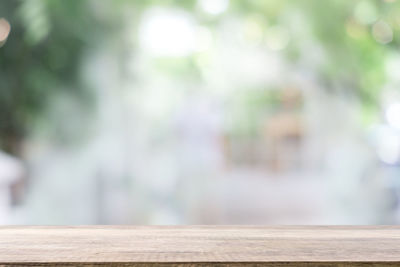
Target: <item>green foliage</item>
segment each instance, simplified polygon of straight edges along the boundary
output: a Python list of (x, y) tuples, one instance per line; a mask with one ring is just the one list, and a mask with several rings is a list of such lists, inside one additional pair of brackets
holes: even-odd
[[(0, 48), (0, 147), (14, 153), (18, 153), (18, 145), (26, 133), (30, 125), (43, 116), (45, 110), (55, 95), (63, 91), (80, 99), (91, 99), (79, 76), (82, 57), (84, 53), (99, 43), (112, 38), (121, 38), (115, 30), (121, 22), (120, 16), (127, 9), (132, 13), (132, 21), (139, 21), (142, 11), (152, 6), (172, 6), (189, 10), (201, 24), (212, 29), (227, 15), (242, 18), (253, 14), (262, 19), (262, 27), (266, 28), (280, 24), (286, 28), (285, 15), (290, 17), (293, 11), (302, 14), (305, 19), (305, 25), (310, 27), (313, 39), (323, 50), (326, 57), (323, 64), (314, 70), (321, 81), (325, 81), (326, 89), (335, 92), (337, 85), (361, 100), (363, 118), (373, 118), (372, 114), (378, 114), (379, 98), (386, 79), (385, 72), (385, 61), (388, 54), (398, 50), (400, 27), (400, 3), (395, 1), (371, 0), (332, 0), (326, 1), (316, 0), (282, 1), (268, 0), (231, 0), (227, 13), (213, 18), (199, 12), (196, 0), (181, 1), (175, 0), (151, 0), (147, 1), (133, 0), (0, 0), (0, 17), (6, 18), (12, 26), (12, 31), (5, 45)], [(156, 69), (167, 74), (198, 79), (202, 75), (192, 56), (185, 59), (160, 59), (154, 62)], [(260, 90), (260, 94), (255, 93), (244, 97), (241, 105), (248, 105), (250, 111), (259, 114), (264, 107), (273, 105), (279, 101)], [(393, 41), (384, 45), (376, 41), (372, 34), (373, 24), (378, 18), (391, 26), (393, 33)], [(285, 52), (292, 63), (301, 58), (302, 51), (297, 45), (296, 40), (292, 38)]]
[[(375, 118), (370, 114), (378, 112), (380, 96), (385, 82), (385, 65), (386, 55), (389, 51), (398, 49), (399, 42), (398, 35), (399, 31), (398, 22), (395, 18), (399, 13), (399, 6), (398, 2), (374, 0), (368, 0), (348, 1), (344, 0), (324, 1), (315, 0), (311, 1), (300, 1), (300, 5), (307, 15), (315, 34), (328, 55), (327, 62), (321, 69), (320, 75), (326, 80), (333, 81), (342, 85), (344, 89), (359, 97), (363, 106), (362, 112), (368, 112), (361, 117), (366, 118)], [(393, 41), (387, 44), (382, 44), (373, 39), (372, 32), (373, 23), (377, 20), (383, 20), (391, 26), (394, 34)], [(368, 21), (370, 16), (376, 17)]]
[(64, 89), (82, 98), (85, 94), (79, 75), (79, 67), (82, 54), (96, 41), (96, 37), (102, 29), (100, 22), (96, 20), (88, 1), (74, 0), (32, 0), (18, 1), (0, 0), (0, 17), (4, 17), (10, 22), (12, 29), (6, 44), (0, 50), (0, 147), (12, 153), (18, 153), (20, 140), (25, 136), (27, 127), (39, 117), (57, 92)]

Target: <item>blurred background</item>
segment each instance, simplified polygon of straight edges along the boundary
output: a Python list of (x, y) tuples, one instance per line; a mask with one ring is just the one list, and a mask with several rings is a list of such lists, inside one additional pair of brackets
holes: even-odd
[(400, 3), (395, 0), (300, 0), (296, 1), (282, 0), (150, 0), (0, 0), (0, 224), (400, 224)]

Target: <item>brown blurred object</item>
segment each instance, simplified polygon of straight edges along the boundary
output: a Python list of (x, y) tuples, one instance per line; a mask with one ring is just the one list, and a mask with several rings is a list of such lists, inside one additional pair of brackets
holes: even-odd
[(6, 19), (2, 18), (0, 18), (0, 48), (5, 43), (7, 39), (11, 29), (11, 27), (9, 23)]
[(280, 98), (281, 106), (280, 110), (274, 115), (268, 118), (265, 125), (265, 137), (270, 148), (271, 154), (268, 161), (268, 164), (271, 169), (277, 171), (281, 171), (285, 169), (293, 169), (299, 168), (301, 144), (303, 136), (303, 124), (301, 116), (302, 95), (300, 90), (295, 87), (287, 87), (282, 90)]
[(11, 209), (12, 205), (18, 204), (17, 201), (20, 196), (16, 190), (15, 186), (19, 184), (23, 185), (23, 178), (25, 175), (25, 169), (23, 164), (21, 160), (11, 155), (0, 150), (0, 224), (8, 223), (8, 221), (11, 215)]

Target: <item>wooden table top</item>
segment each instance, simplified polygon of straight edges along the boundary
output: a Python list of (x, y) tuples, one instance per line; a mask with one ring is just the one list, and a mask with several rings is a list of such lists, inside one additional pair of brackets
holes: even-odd
[(44, 266), (155, 266), (179, 266), (183, 265), (200, 266), (213, 266), (218, 264), (224, 266), (365, 266), (400, 266), (400, 226), (204, 226), (55, 226), (2, 226), (0, 230), (0, 266)]

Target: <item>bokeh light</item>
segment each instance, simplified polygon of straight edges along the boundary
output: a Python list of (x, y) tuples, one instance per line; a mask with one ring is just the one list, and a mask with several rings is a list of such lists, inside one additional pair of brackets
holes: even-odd
[(380, 20), (375, 23), (374, 24), (372, 28), (372, 34), (375, 40), (380, 43), (382, 44), (386, 44), (391, 42), (393, 39), (393, 33), (392, 29), (389, 24), (381, 20)]
[(4, 43), (6, 40), (10, 32), (11, 28), (11, 27), (7, 20), (3, 18), (0, 18), (0, 43)]
[(194, 50), (195, 46), (195, 40), (196, 36), (195, 27), (193, 20), (188, 13), (180, 10), (155, 9), (149, 11), (146, 13), (139, 29), (139, 37), (142, 49), (156, 56), (186, 56)]
[(229, 0), (199, 0), (198, 3), (199, 7), (205, 12), (212, 15), (217, 15), (222, 13), (228, 8), (229, 4)]

